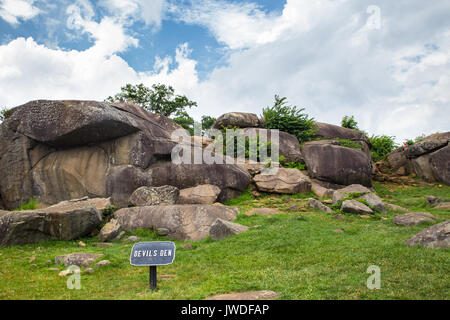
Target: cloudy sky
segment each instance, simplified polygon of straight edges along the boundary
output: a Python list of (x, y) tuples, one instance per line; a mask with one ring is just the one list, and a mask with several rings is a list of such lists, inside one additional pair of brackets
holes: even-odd
[(198, 102), (198, 107), (189, 111), (196, 120), (203, 115), (217, 116), (229, 111), (241, 111), (261, 114), (262, 108), (272, 104), (276, 93), (287, 97), (290, 104), (305, 108), (306, 112), (319, 121), (339, 124), (344, 115), (354, 115), (363, 129), (371, 134), (386, 134), (396, 136), (398, 142), (424, 134), (450, 130), (450, 0), (425, 1), (421, 0), (249, 0), (245, 1), (217, 0), (0, 0), (0, 107), (13, 107), (35, 99), (80, 99), (101, 100), (120, 91), (120, 87), (127, 83), (151, 85), (155, 83), (171, 84), (176, 91)]

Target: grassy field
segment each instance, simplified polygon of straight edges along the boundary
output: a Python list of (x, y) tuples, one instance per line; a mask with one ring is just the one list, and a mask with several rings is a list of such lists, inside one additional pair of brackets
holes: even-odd
[[(241, 212), (236, 222), (252, 227), (248, 232), (219, 241), (206, 240), (193, 243), (193, 250), (182, 249), (184, 242), (175, 241), (177, 250), (174, 264), (158, 268), (158, 275), (172, 275), (172, 277), (158, 280), (159, 291), (153, 292), (148, 289), (148, 268), (130, 266), (129, 259), (132, 244), (114, 240), (112, 247), (101, 248), (92, 245), (99, 239), (81, 239), (88, 245), (84, 248), (78, 247), (78, 241), (60, 242), (55, 241), (0, 249), (0, 299), (201, 299), (216, 294), (254, 290), (273, 290), (281, 294), (280, 299), (448, 299), (450, 292), (450, 251), (407, 247), (403, 243), (428, 225), (405, 227), (394, 226), (391, 221), (396, 212), (390, 212), (367, 219), (354, 215), (346, 215), (344, 220), (335, 219), (333, 215), (307, 209), (305, 199), (313, 195), (277, 196), (264, 195), (256, 200), (247, 192), (240, 197), (232, 200), (227, 204), (239, 207)], [(431, 195), (450, 199), (450, 186), (409, 187), (377, 183), (374, 188), (385, 201), (405, 207), (412, 211), (429, 211), (438, 218), (439, 222), (450, 219), (450, 212), (425, 208), (425, 195)], [(112, 264), (97, 270), (92, 274), (81, 276), (81, 290), (69, 290), (66, 286), (67, 278), (58, 276), (59, 271), (48, 270), (54, 266), (64, 270), (63, 266), (45, 265), (46, 261), (53, 260), (55, 256), (73, 252), (103, 253)], [(366, 287), (367, 267), (377, 265), (381, 270), (381, 289), (372, 291)], [(244, 213), (254, 207), (268, 207), (280, 209), (283, 213), (269, 216), (249, 216)], [(150, 231), (138, 231), (132, 234), (138, 235), (142, 241), (167, 240)], [(335, 229), (341, 229), (344, 233), (336, 233)], [(34, 255), (35, 261), (29, 262)]]

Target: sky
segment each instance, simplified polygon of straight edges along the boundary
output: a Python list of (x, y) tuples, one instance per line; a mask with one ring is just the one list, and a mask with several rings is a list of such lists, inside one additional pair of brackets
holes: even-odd
[(119, 92), (126, 83), (151, 85), (159, 82), (173, 86), (177, 94), (183, 94), (198, 103), (198, 107), (187, 110), (197, 121), (204, 115), (215, 116), (234, 111), (262, 114), (262, 108), (272, 105), (276, 94), (287, 98), (289, 104), (302, 108), (317, 121), (338, 124), (345, 115), (354, 115), (360, 128), (370, 134), (395, 136), (398, 143), (420, 135), (450, 130), (450, 1), (393, 0), (250, 0), (246, 1), (211, 0), (0, 0), (0, 108), (17, 106), (36, 99), (81, 99), (102, 101), (107, 97)]

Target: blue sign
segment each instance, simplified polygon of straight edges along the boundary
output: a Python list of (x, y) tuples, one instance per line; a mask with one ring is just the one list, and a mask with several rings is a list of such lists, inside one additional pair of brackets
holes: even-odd
[(131, 252), (130, 261), (131, 265), (138, 266), (151, 266), (168, 265), (173, 263), (175, 256), (175, 251), (176, 247), (173, 242), (165, 241), (159, 242), (144, 242), (138, 243), (134, 245)]

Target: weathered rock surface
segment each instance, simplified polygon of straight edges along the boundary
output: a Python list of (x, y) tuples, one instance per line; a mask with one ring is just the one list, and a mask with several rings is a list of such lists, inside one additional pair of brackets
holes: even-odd
[(215, 295), (207, 298), (204, 300), (272, 300), (276, 299), (281, 295), (273, 291), (268, 290), (264, 290), (262, 291), (254, 291), (248, 292), (234, 293)]
[(311, 190), (311, 182), (309, 178), (300, 171), (296, 169), (286, 168), (278, 168), (275, 174), (259, 174), (254, 177), (253, 180), (255, 182), (256, 186), (259, 191), (271, 193), (286, 194), (309, 193)]
[[(129, 197), (138, 187), (172, 185), (182, 188), (193, 187), (200, 184), (214, 184), (222, 189), (219, 199), (223, 201), (240, 194), (248, 185), (251, 177), (235, 164), (224, 166), (215, 164), (194, 169), (187, 173), (186, 167), (180, 168), (188, 178), (176, 178), (181, 174), (175, 169), (173, 175), (165, 173), (173, 165), (170, 161), (173, 149), (178, 142), (172, 135), (174, 131), (182, 128), (167, 117), (150, 113), (133, 104), (109, 104), (92, 101), (54, 101), (38, 100), (13, 109), (13, 114), (0, 125), (0, 174), (3, 178), (0, 188), (0, 198), (5, 208), (13, 209), (34, 197), (39, 197), (42, 205), (50, 205), (66, 200), (87, 196), (91, 198), (104, 198), (111, 197), (112, 204), (119, 208), (128, 206)], [(167, 167), (162, 168), (163, 172), (149, 170), (150, 166), (160, 162), (168, 163)], [(179, 184), (170, 184), (170, 180), (174, 180)]]
[(393, 223), (397, 225), (409, 226), (421, 224), (429, 222), (430, 223), (436, 222), (436, 218), (431, 214), (426, 212), (415, 212), (413, 213), (409, 213), (400, 215), (396, 215), (394, 218)]
[(312, 179), (311, 180), (311, 189), (314, 193), (319, 199), (330, 198), (334, 197), (333, 196), (334, 190), (327, 188), (324, 187), (317, 182), (316, 181), (318, 180)]
[(374, 209), (376, 211), (383, 213), (387, 212), (386, 206), (385, 205), (381, 199), (380, 197), (373, 193), (368, 193), (361, 197), (359, 197), (359, 199), (364, 200), (368, 203), (370, 207)]
[(168, 237), (182, 240), (191, 240), (195, 241), (204, 239), (208, 236), (212, 224), (219, 218), (228, 221), (234, 220), (237, 216), (238, 210), (235, 208), (225, 206), (203, 205), (170, 205), (168, 206), (153, 206), (126, 208), (116, 211), (115, 216), (122, 228), (127, 231), (132, 231), (138, 229), (152, 229), (165, 228), (169, 230)]
[(179, 199), (180, 191), (179, 189), (173, 186), (149, 187), (145, 186), (137, 189), (133, 192), (129, 199), (129, 206), (142, 206), (165, 205), (173, 205), (177, 203)]
[(246, 212), (246, 215), (266, 215), (277, 214), (281, 214), (282, 212), (276, 208), (253, 208)]
[(248, 231), (249, 227), (245, 226), (235, 223), (229, 221), (223, 220), (219, 218), (212, 224), (210, 230), (209, 234), (212, 240), (218, 240), (223, 239), (229, 236), (235, 235), (243, 232)]
[(104, 256), (101, 254), (79, 253), (71, 253), (73, 254), (68, 254), (60, 256), (56, 256), (55, 258), (55, 262), (57, 265), (62, 264), (67, 267), (72, 266), (70, 265), (75, 265), (79, 267), (87, 267), (89, 266), (97, 260)]
[(420, 232), (416, 235), (409, 239), (405, 244), (409, 246), (422, 246), (427, 248), (440, 249), (450, 249), (450, 220), (440, 223), (425, 229)]
[(405, 150), (405, 154), (407, 158), (416, 158), (424, 154), (432, 152), (443, 147), (447, 146), (450, 139), (450, 132), (446, 132), (444, 133), (437, 133), (426, 137), (421, 141), (410, 146)]
[(100, 232), (98, 236), (101, 241), (107, 241), (115, 238), (119, 235), (120, 229), (120, 225), (117, 221), (116, 219), (112, 219), (107, 223), (106, 223), (104, 227), (100, 230)]
[(444, 202), (439, 204), (433, 209), (444, 210), (450, 210), (450, 202)]
[(221, 130), (219, 129), (230, 127), (246, 128), (249, 127), (259, 127), (261, 123), (257, 115), (252, 113), (232, 112), (221, 115), (216, 121), (213, 126), (213, 128)]
[(303, 144), (302, 155), (306, 164), (310, 176), (316, 179), (330, 182), (342, 185), (360, 184), (368, 187), (372, 186), (371, 178), (372, 168), (371, 158), (361, 150), (340, 146), (330, 140), (321, 140), (309, 142)]
[(251, 177), (249, 173), (237, 165), (231, 164), (175, 164), (171, 162), (158, 162), (147, 171), (152, 177), (152, 186), (172, 185), (182, 189), (208, 184), (216, 186), (220, 188), (221, 192), (218, 197), (217, 201), (223, 202), (239, 195), (247, 188), (251, 181)]
[(332, 196), (333, 202), (331, 203), (336, 204), (338, 204), (338, 202), (349, 196), (353, 194), (357, 194), (364, 195), (372, 192), (371, 190), (361, 185), (357, 184), (354, 184), (334, 191)]
[(321, 211), (327, 213), (334, 213), (334, 211), (330, 208), (326, 206), (320, 202), (315, 199), (311, 198), (309, 200), (308, 198), (308, 203), (309, 207), (320, 210)]
[(341, 139), (345, 139), (357, 142), (361, 145), (365, 153), (369, 155), (371, 144), (369, 139), (365, 136), (363, 132), (356, 130), (346, 128), (339, 126), (326, 123), (316, 122), (317, 129), (318, 129), (315, 136), (320, 138), (333, 139), (337, 138)]
[(66, 201), (59, 204), (43, 209), (14, 212), (6, 212), (0, 213), (0, 246), (19, 245), (44, 241), (51, 239), (66, 240), (72, 240), (89, 234), (100, 225), (102, 218), (98, 210), (93, 206), (85, 203), (88, 201), (76, 201), (74, 202)]
[(395, 211), (408, 212), (408, 209), (402, 207), (394, 204), (387, 204), (387, 208), (389, 208), (389, 210)]
[(220, 188), (214, 185), (200, 185), (198, 186), (184, 189), (180, 191), (180, 196), (177, 204), (211, 204), (215, 203), (218, 197), (221, 192)]
[(342, 204), (341, 210), (344, 212), (349, 213), (360, 214), (365, 215), (374, 213), (373, 210), (364, 204), (355, 200), (345, 200)]
[(442, 202), (443, 200), (443, 199), (432, 196), (427, 196), (425, 197), (426, 203), (427, 206), (431, 206), (436, 205)]

